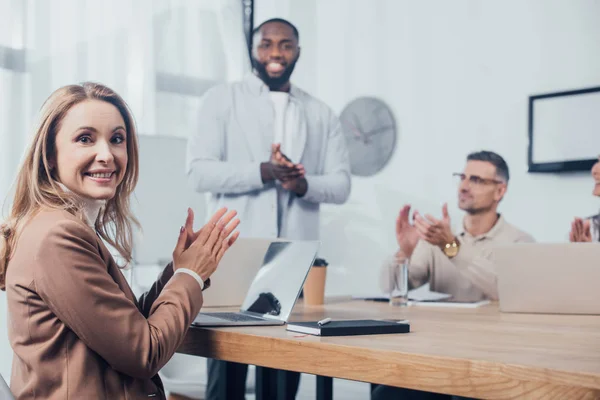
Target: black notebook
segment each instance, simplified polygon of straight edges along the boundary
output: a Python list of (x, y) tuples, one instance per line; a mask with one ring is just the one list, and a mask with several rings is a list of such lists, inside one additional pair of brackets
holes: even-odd
[(328, 323), (320, 327), (317, 321), (309, 322), (290, 322), (287, 326), (287, 330), (302, 333), (321, 336), (339, 336), (362, 335), (387, 334), (400, 333), (406, 333), (410, 332), (410, 323), (406, 320), (395, 321), (389, 320), (376, 320), (371, 319), (367, 320), (356, 320), (334, 321)]

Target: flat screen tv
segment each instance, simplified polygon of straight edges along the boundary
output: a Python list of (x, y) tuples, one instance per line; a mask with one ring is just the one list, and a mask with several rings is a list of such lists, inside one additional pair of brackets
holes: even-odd
[(546, 172), (555, 173), (573, 171), (588, 171), (597, 160), (600, 153), (600, 86), (584, 89), (536, 95), (529, 97), (529, 123), (528, 172)]

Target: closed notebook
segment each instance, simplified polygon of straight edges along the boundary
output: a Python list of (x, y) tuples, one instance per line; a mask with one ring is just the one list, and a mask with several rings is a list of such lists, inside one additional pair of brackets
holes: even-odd
[(332, 321), (320, 327), (317, 321), (309, 322), (290, 322), (287, 326), (287, 330), (302, 333), (321, 336), (339, 336), (362, 335), (390, 334), (399, 333), (409, 333), (410, 327), (408, 321), (404, 320), (400, 321), (378, 320), (368, 319), (370, 320), (358, 320)]

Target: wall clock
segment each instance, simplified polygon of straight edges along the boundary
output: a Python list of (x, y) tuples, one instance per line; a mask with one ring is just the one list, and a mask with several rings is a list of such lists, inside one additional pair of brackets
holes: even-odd
[(391, 157), (395, 148), (397, 133), (395, 119), (389, 107), (381, 100), (371, 97), (361, 97), (352, 101), (345, 107), (340, 116), (340, 120), (349, 151), (352, 175), (361, 176), (371, 176), (380, 171), (387, 163)]

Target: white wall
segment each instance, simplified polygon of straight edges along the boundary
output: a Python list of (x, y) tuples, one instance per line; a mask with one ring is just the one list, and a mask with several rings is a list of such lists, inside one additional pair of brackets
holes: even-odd
[(328, 280), (330, 293), (376, 289), (376, 272), (383, 257), (392, 250), (394, 215), (403, 203), (410, 202), (439, 215), (438, 206), (449, 201), (454, 223), (460, 224), (461, 215), (456, 208), (456, 189), (449, 175), (461, 169), (467, 152), (488, 148), (504, 156), (511, 169), (510, 191), (500, 207), (507, 219), (531, 233), (540, 241), (563, 241), (567, 238), (570, 222), (575, 215), (587, 216), (598, 211), (600, 201), (591, 196), (592, 184), (589, 174), (567, 175), (533, 175), (527, 173), (527, 103), (528, 95), (600, 85), (600, 2), (593, 0), (511, 0), (505, 1), (445, 0), (255, 0), (256, 23), (277, 16), (289, 19), (299, 27), (302, 56), (292, 80), (339, 111), (351, 100), (360, 95), (378, 96), (387, 102), (395, 114), (400, 131), (397, 151), (383, 172), (370, 178), (354, 178), (351, 199), (345, 206), (324, 208), (323, 255), (337, 266), (335, 279)]

